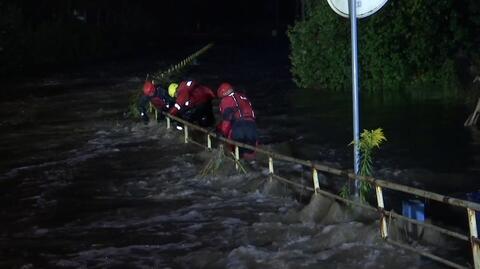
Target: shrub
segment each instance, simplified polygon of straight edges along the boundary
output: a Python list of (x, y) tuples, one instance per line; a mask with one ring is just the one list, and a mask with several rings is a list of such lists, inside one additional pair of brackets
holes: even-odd
[[(474, 58), (475, 48), (475, 29), (480, 26), (479, 13), (480, 4), (469, 3), (469, 9), (464, 8), (467, 4), (454, 1), (412, 0), (391, 0), (377, 13), (367, 18), (358, 20), (360, 75), (361, 90), (369, 92), (388, 91), (398, 91), (406, 89), (423, 89), (427, 86), (448, 94), (453, 89), (458, 88), (458, 76), (454, 66), (455, 54), (460, 50), (466, 50), (470, 58)], [(349, 20), (339, 16), (333, 12), (325, 1), (314, 1), (316, 5), (311, 5), (306, 21), (299, 21), (287, 31), (291, 44), (291, 70), (297, 86), (311, 88), (326, 88), (332, 90), (347, 90), (351, 84), (350, 49), (350, 27)]]

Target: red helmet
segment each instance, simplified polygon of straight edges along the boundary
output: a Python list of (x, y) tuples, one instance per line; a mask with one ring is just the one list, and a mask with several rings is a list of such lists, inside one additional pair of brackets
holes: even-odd
[(233, 92), (233, 88), (230, 83), (225, 82), (219, 85), (221, 86), (218, 87), (217, 94), (218, 98), (221, 98), (228, 95)]
[(151, 81), (146, 81), (143, 87), (143, 91), (145, 95), (149, 96), (153, 96), (155, 92), (155, 87)]

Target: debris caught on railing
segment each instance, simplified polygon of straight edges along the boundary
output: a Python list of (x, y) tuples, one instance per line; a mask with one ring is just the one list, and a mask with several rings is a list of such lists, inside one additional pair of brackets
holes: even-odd
[(240, 160), (236, 160), (235, 158), (229, 158), (225, 153), (223, 145), (220, 145), (217, 149), (213, 149), (212, 152), (212, 156), (208, 161), (204, 167), (200, 172), (200, 175), (203, 177), (211, 176), (215, 176), (219, 174), (220, 170), (226, 168), (225, 163), (226, 160), (233, 161), (239, 168), (238, 170), (246, 174), (247, 172), (246, 168), (241, 164)]
[[(211, 157), (200, 172), (201, 177), (221, 175), (228, 171), (224, 160), (231, 159), (236, 168), (244, 173), (248, 172), (239, 160), (238, 154), (239, 148), (249, 149), (269, 157), (268, 165), (270, 177), (318, 194), (362, 208), (367, 208), (377, 213), (381, 221), (380, 227), (382, 238), (386, 241), (402, 248), (414, 251), (418, 254), (455, 268), (468, 268), (463, 265), (448, 260), (427, 251), (423, 251), (413, 245), (406, 245), (396, 240), (392, 240), (394, 233), (388, 234), (396, 229), (390, 226), (391, 219), (400, 219), (413, 224), (465, 241), (471, 241), (475, 267), (480, 269), (480, 250), (478, 242), (478, 235), (476, 225), (476, 211), (480, 211), (480, 204), (467, 201), (395, 183), (390, 181), (374, 178), (366, 173), (358, 175), (348, 171), (331, 167), (311, 161), (298, 159), (273, 152), (219, 136), (204, 128), (162, 111), (154, 112), (163, 114), (167, 119), (167, 129), (170, 129), (170, 120), (178, 121), (184, 125), (185, 143), (191, 143), (209, 150), (213, 153)], [(392, 209), (385, 209), (382, 189), (415, 195), (416, 196), (454, 206), (466, 208), (468, 212), (470, 234), (468, 235), (443, 228), (394, 213)], [(316, 178), (317, 171), (328, 173), (332, 175), (344, 177), (350, 180), (359, 180), (367, 184), (375, 185), (377, 197), (377, 206), (373, 207), (369, 203), (350, 200), (321, 189)], [(313, 188), (280, 176), (273, 171), (273, 163), (274, 159), (295, 163), (313, 169)], [(370, 148), (377, 147), (386, 139), (380, 129), (366, 134), (373, 138)], [(231, 146), (235, 146), (237, 154), (230, 153), (232, 157), (225, 153), (224, 144), (220, 143), (218, 149), (212, 149), (211, 137)], [(207, 146), (194, 140), (188, 135), (188, 129), (197, 130), (206, 135)], [(179, 68), (177, 65), (167, 70), (166, 74), (170, 73)], [(371, 171), (371, 162), (366, 168)], [(386, 221), (387, 215), (389, 217), (388, 226)], [(188, 61), (192, 60), (189, 56)]]
[[(408, 186), (404, 186), (393, 182), (374, 178), (369, 176), (356, 175), (350, 172), (330, 167), (324, 165), (287, 156), (273, 152), (257, 147), (253, 149), (259, 153), (269, 157), (268, 165), (271, 177), (293, 186), (303, 188), (317, 194), (321, 194), (327, 197), (361, 208), (366, 208), (376, 213), (380, 216), (382, 223), (382, 238), (388, 242), (394, 244), (399, 247), (411, 250), (415, 250), (417, 254), (427, 257), (446, 265), (456, 268), (468, 268), (463, 265), (452, 262), (426, 251), (422, 251), (412, 246), (400, 243), (401, 239), (397, 241), (391, 239), (388, 232), (393, 232), (392, 237), (395, 231), (402, 232), (402, 230), (394, 227), (389, 227), (386, 222), (387, 215), (390, 221), (393, 219), (400, 219), (409, 223), (413, 223), (421, 227), (428, 228), (434, 232), (450, 236), (467, 242), (471, 239), (467, 235), (436, 226), (436, 225), (418, 221), (395, 213), (391, 210), (384, 210), (383, 195), (378, 196), (383, 188), (416, 195), (416, 196), (441, 202), (447, 204), (466, 208), (470, 211), (480, 210), (480, 204), (445, 196)], [(358, 179), (376, 185), (377, 200), (381, 200), (375, 208), (367, 203), (343, 198), (340, 196), (321, 189), (316, 190), (310, 186), (306, 186), (280, 176), (272, 171), (274, 159), (295, 163), (337, 176), (343, 176), (351, 180)], [(204, 177), (211, 175), (220, 175), (220, 172), (225, 172), (223, 162), (228, 158), (235, 161), (235, 157), (231, 158), (226, 154), (221, 143), (218, 149), (212, 149), (210, 139), (206, 139), (207, 145), (201, 143), (189, 138), (188, 141), (200, 146), (213, 152), (212, 158), (206, 163), (205, 167), (201, 170), (200, 175)], [(249, 148), (252, 146), (214, 135), (210, 131), (206, 129), (166, 113), (164, 113), (166, 117), (180, 122), (186, 126), (203, 133), (229, 145), (239, 147)], [(238, 163), (239, 170), (245, 171), (241, 163)], [(476, 228), (473, 236), (473, 240), (477, 240)], [(473, 219), (476, 215), (470, 213), (469, 216)]]

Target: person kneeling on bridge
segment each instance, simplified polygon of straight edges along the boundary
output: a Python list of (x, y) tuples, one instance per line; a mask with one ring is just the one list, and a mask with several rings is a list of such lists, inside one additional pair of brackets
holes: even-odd
[[(146, 80), (143, 87), (143, 95), (140, 99), (138, 107), (139, 113), (140, 111), (140, 116), (144, 123), (147, 124), (149, 119), (147, 112), (147, 104), (150, 102), (157, 110), (165, 112), (169, 110), (174, 104), (175, 100), (168, 95), (166, 90), (159, 86), (154, 85), (153, 81)], [(162, 119), (164, 114), (158, 113), (158, 119)]]
[[(217, 90), (217, 95), (220, 100), (219, 108), (222, 119), (216, 128), (219, 133), (225, 137), (236, 141), (254, 146), (258, 145), (258, 138), (255, 120), (255, 115), (251, 103), (245, 95), (245, 94), (234, 91), (233, 87), (228, 83), (222, 83)], [(247, 160), (252, 160), (255, 156), (255, 151), (248, 149), (240, 148), (239, 151), (241, 157)]]
[(169, 113), (174, 116), (178, 116), (183, 119), (199, 125), (203, 127), (212, 127), (215, 121), (213, 113), (212, 100), (216, 97), (211, 89), (196, 82), (190, 80), (180, 82), (177, 87), (170, 85), (169, 88), (169, 95), (176, 98), (175, 105), (171, 108)]

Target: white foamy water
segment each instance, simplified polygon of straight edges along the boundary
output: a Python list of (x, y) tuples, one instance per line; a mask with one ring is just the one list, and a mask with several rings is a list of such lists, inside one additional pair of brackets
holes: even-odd
[[(311, 193), (269, 179), (268, 168), (263, 159), (247, 164), (248, 174), (237, 173), (230, 162), (225, 163), (219, 175), (202, 177), (200, 172), (212, 155), (201, 148), (183, 142), (182, 133), (165, 129), (165, 124), (152, 121), (147, 125), (123, 120), (122, 116), (132, 89), (138, 89), (142, 76), (135, 75), (120, 78), (110, 78), (107, 82), (87, 79), (74, 79), (69, 84), (56, 80), (46, 81), (41, 87), (54, 87), (55, 94), (31, 98), (25, 112), (31, 122), (17, 117), (2, 124), (2, 145), (10, 151), (0, 178), (1, 187), (0, 238), (0, 248), (0, 267), (11, 268), (31, 267), (38, 268), (301, 268), (443, 268), (438, 264), (390, 245), (380, 238), (378, 214), (359, 212), (320, 196), (310, 199)], [(344, 148), (333, 148), (323, 143), (327, 139), (307, 130), (312, 126), (307, 120), (284, 112), (269, 115), (267, 98), (256, 101), (262, 119), (259, 123), (261, 137), (267, 148), (290, 155), (318, 159), (339, 168), (345, 162), (348, 140), (343, 144)], [(468, 260), (469, 250), (436, 234), (425, 234), (421, 242), (409, 241), (401, 224), (389, 223), (392, 238), (410, 242), (419, 248), (452, 257), (463, 263)], [(275, 162), (275, 171), (305, 186), (311, 186), (311, 170), (286, 162)], [(427, 181), (417, 181), (416, 174), (410, 174), (401, 169), (385, 168), (381, 173), (390, 176), (401, 177), (420, 186)], [(342, 183), (335, 178), (320, 174), (320, 184), (337, 190)], [(20, 106), (19, 102), (5, 103), (4, 110)], [(193, 134), (201, 143), (206, 138)]]

